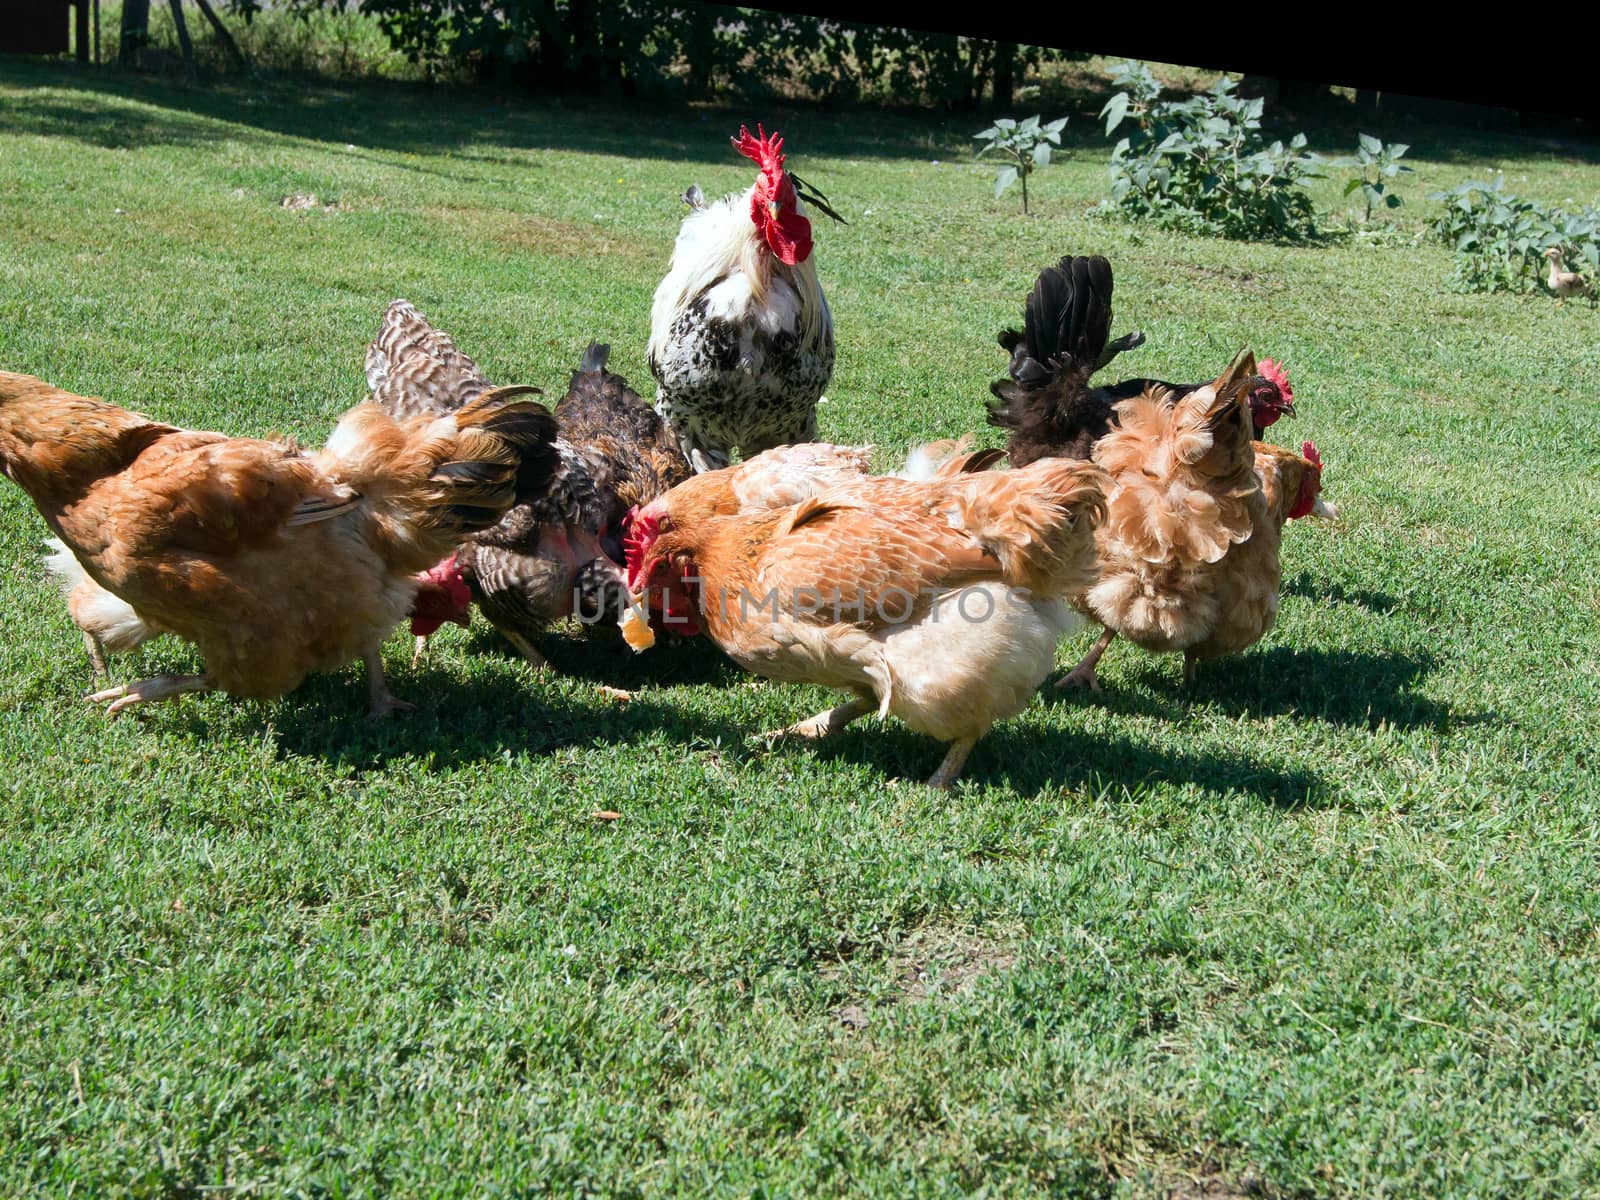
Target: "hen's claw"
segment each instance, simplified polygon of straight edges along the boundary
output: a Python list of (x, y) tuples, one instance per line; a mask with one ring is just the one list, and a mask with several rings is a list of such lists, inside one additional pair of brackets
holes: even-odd
[(1102, 690), (1095, 669), (1080, 664), (1057, 681), (1054, 686), (1058, 689), (1068, 687), (1087, 687), (1090, 691), (1098, 692)]
[(368, 720), (374, 722), (381, 720), (396, 712), (403, 712), (414, 711), (417, 707), (414, 703), (406, 701), (387, 693), (374, 699), (369, 707)]
[(415, 710), (416, 706), (412, 703), (398, 699), (388, 689), (380, 655), (376, 652), (363, 656), (369, 689), (369, 721), (376, 722), (395, 712)]
[(770, 744), (788, 737), (800, 737), (816, 741), (841, 730), (858, 718), (874, 711), (878, 706), (873, 700), (855, 699), (820, 713), (806, 720), (787, 727), (767, 732), (759, 736)]
[(125, 710), (143, 703), (173, 700), (186, 693), (211, 691), (213, 686), (202, 676), (188, 675), (160, 675), (130, 684), (116, 686), (92, 693), (84, 698), (86, 703), (109, 703), (104, 712), (106, 718), (114, 720)]
[(1068, 686), (1087, 686), (1092, 692), (1101, 690), (1096, 673), (1097, 664), (1117, 634), (1107, 627), (1095, 644), (1077, 665), (1054, 685), (1057, 689)]

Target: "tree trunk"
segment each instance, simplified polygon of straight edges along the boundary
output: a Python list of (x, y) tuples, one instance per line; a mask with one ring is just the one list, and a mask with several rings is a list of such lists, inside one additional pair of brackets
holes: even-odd
[(244, 56), (235, 39), (214, 10), (208, 0), (196, 0), (196, 3), (237, 66), (242, 69), (248, 65)]
[(567, 21), (571, 53), (570, 78), (572, 86), (587, 92), (601, 91), (603, 71), (598, 24), (599, 14), (594, 0), (569, 0)]
[(186, 83), (193, 84), (198, 83), (198, 77), (193, 46), (182, 9), (181, 0), (170, 0), (170, 6), (182, 53)]
[(1303, 112), (1313, 109), (1326, 98), (1329, 92), (1329, 85), (1282, 77), (1279, 81), (1279, 100), (1284, 107), (1292, 112)]
[(540, 6), (538, 22), (539, 59), (536, 77), (543, 86), (560, 90), (567, 80), (566, 43), (553, 0), (547, 0)]
[(689, 67), (688, 95), (691, 100), (707, 99), (711, 95), (715, 69), (715, 16), (702, 5), (695, 5), (689, 13), (689, 27), (683, 44)]
[(78, 63), (87, 64), (90, 60), (90, 39), (89, 4), (88, 0), (74, 0), (74, 22), (75, 58)]
[(149, 0), (125, 0), (122, 12), (118, 57), (119, 66), (132, 69), (138, 65), (138, 52), (149, 43)]
[(1000, 43), (995, 48), (992, 89), (993, 111), (998, 114), (1010, 111), (1014, 104), (1014, 95), (1018, 46), (1014, 43)]

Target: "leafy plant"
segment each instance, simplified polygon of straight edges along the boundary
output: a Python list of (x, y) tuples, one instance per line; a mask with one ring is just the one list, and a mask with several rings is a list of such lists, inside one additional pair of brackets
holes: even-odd
[(1410, 147), (1402, 142), (1386, 144), (1376, 137), (1361, 132), (1358, 136), (1358, 148), (1355, 155), (1332, 161), (1334, 166), (1357, 167), (1360, 171), (1345, 185), (1344, 196), (1348, 197), (1359, 191), (1365, 203), (1363, 224), (1370, 224), (1374, 210), (1381, 204), (1390, 209), (1399, 207), (1404, 201), (1385, 181), (1395, 179), (1400, 173), (1412, 173), (1412, 167), (1398, 163)]
[(998, 118), (991, 127), (974, 135), (975, 140), (987, 142), (978, 150), (978, 158), (993, 151), (1008, 156), (1012, 161), (998, 171), (995, 182), (995, 197), (999, 197), (1020, 178), (1022, 185), (1022, 208), (1025, 215), (1028, 211), (1027, 177), (1037, 168), (1048, 166), (1051, 159), (1051, 146), (1060, 146), (1060, 134), (1067, 121), (1066, 117), (1041, 125), (1038, 115), (1019, 121), (1008, 118)]
[(1428, 198), (1443, 201), (1445, 210), (1430, 224), (1431, 233), (1455, 249), (1456, 265), (1452, 283), (1457, 290), (1479, 292), (1525, 292), (1542, 286), (1547, 272), (1546, 250), (1559, 248), (1570, 268), (1600, 278), (1600, 208), (1590, 204), (1574, 212), (1562, 211), (1504, 191), (1504, 176), (1497, 176), (1493, 182), (1468, 181), (1448, 191), (1431, 194)]
[(987, 93), (996, 109), (1009, 107), (1024, 73), (1044, 62), (1084, 57), (1079, 53), (1002, 41), (797, 16), (784, 12), (712, 3), (678, 3), (673, 0), (619, 0), (599, 5), (592, 0), (222, 0), (233, 13), (249, 19), (258, 13), (358, 12), (377, 21), (394, 48), (432, 77), (473, 75), (503, 83), (571, 92), (681, 95), (696, 100), (735, 93), (749, 101), (798, 96), (829, 102), (919, 103), (951, 110), (975, 110)]
[(1112, 82), (1121, 88), (1102, 108), (1108, 136), (1130, 120), (1134, 128), (1117, 142), (1111, 154), (1111, 204), (1129, 216), (1185, 231), (1245, 239), (1305, 240), (1317, 234), (1312, 203), (1302, 181), (1316, 176), (1317, 156), (1303, 152), (1307, 137), (1297, 133), (1286, 146), (1281, 140), (1268, 143), (1260, 132), (1263, 100), (1238, 97), (1235, 83), (1224, 76), (1207, 92), (1183, 101), (1160, 101), (1161, 86), (1143, 63), (1121, 62), (1112, 69)]

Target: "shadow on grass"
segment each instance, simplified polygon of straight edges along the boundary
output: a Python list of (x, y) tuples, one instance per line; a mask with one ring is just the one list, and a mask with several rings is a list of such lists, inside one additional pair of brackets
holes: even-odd
[[(463, 682), (423, 660), (414, 671), (390, 671), (390, 684), (396, 694), (417, 707), (376, 723), (365, 718), (366, 690), (357, 674), (314, 676), (294, 694), (300, 703), (280, 707), (270, 718), (284, 752), (347, 764), (359, 770), (377, 769), (396, 759), (418, 758), (439, 766), (460, 766), (516, 754), (543, 755), (569, 745), (625, 744), (656, 733), (689, 747), (717, 741), (736, 747), (748, 730), (689, 712), (684, 705), (643, 692), (629, 702), (609, 698), (598, 685), (634, 690), (646, 684), (677, 686), (726, 684), (741, 675), (733, 664), (706, 643), (665, 644), (650, 652), (655, 664), (639, 663), (625, 646), (590, 645), (573, 638), (547, 638), (541, 646), (552, 666), (545, 672), (519, 671), (513, 677), (497, 671)], [(519, 661), (504, 641), (485, 631), (468, 643), (468, 653)], [(586, 681), (575, 691), (550, 685), (558, 676)]]
[[(577, 633), (550, 634), (535, 640), (535, 646), (558, 675), (627, 690), (648, 686), (724, 686), (748, 677), (708, 639), (661, 638), (651, 650), (637, 654), (626, 646), (614, 624)], [(474, 622), (466, 653), (520, 659), (513, 647), (486, 622)]]
[[(394, 672), (392, 687), (419, 708), (377, 724), (364, 720), (365, 689), (357, 677), (317, 676), (298, 692), (301, 703), (275, 712), (272, 722), (284, 751), (372, 769), (409, 757), (453, 767), (515, 754), (543, 755), (571, 745), (621, 745), (657, 735), (690, 749), (716, 743), (735, 760), (811, 754), (857, 760), (888, 777), (924, 781), (941, 762), (944, 746), (897, 723), (866, 722), (814, 747), (794, 740), (767, 747), (747, 724), (714, 717), (646, 686), (726, 688), (748, 676), (703, 640), (666, 643), (638, 657), (600, 631), (586, 638), (546, 637), (539, 647), (552, 664), (546, 675), (494, 673), (463, 682), (423, 662), (415, 672)], [(1239, 717), (1294, 716), (1360, 727), (1432, 728), (1438, 730), (1493, 719), (1492, 713), (1462, 715), (1411, 690), (1435, 665), (1427, 656), (1341, 651), (1300, 651), (1278, 647), (1202, 665), (1198, 681), (1187, 693), (1180, 684), (1174, 655), (1147, 659), (1137, 685), (1092, 694), (1043, 689), (1043, 704), (1095, 704), (1115, 712), (1181, 723), (1199, 706)], [(1276, 765), (1245, 750), (1177, 751), (1116, 736), (1021, 730), (1002, 722), (976, 747), (963, 778), (1011, 786), (1025, 795), (1115, 783), (1134, 792), (1155, 783), (1196, 785), (1215, 794), (1244, 793), (1284, 808), (1323, 805), (1330, 795), (1319, 775)], [(470, 657), (517, 658), (492, 630), (481, 629), (467, 645)], [(613, 700), (600, 691), (601, 685), (635, 691), (633, 701)], [(583, 681), (577, 688), (547, 686), (554, 678)]]
[(1281, 592), (1316, 601), (1357, 606), (1376, 614), (1389, 614), (1400, 605), (1396, 598), (1386, 593), (1363, 588), (1349, 588), (1337, 582), (1317, 580), (1307, 572), (1302, 571), (1283, 580)]
[[(752, 105), (705, 107), (526, 94), (493, 87), (466, 88), (390, 81), (338, 82), (318, 79), (222, 77), (198, 89), (147, 76), (62, 64), (0, 61), (0, 83), (26, 88), (60, 88), (103, 97), (102, 103), (34, 94), (0, 98), (0, 122), (10, 131), (68, 138), (103, 148), (202, 144), (227, 139), (248, 141), (258, 131), (344, 145), (410, 152), (462, 151), (477, 161), (528, 167), (524, 158), (471, 151), (480, 146), (522, 151), (555, 149), (677, 161), (687, 166), (738, 166), (727, 140), (742, 122), (781, 127), (803, 171), (804, 156), (943, 159), (965, 155), (986, 117), (974, 112), (948, 116), (904, 110), (841, 111), (820, 105), (771, 99)], [(1600, 148), (1582, 137), (1548, 137), (1474, 128), (1482, 114), (1465, 107), (1429, 115), (1398, 113), (1382, 117), (1384, 138), (1406, 137), (1414, 159), (1476, 167), (1510, 153), (1577, 162), (1600, 162)], [(1097, 115), (1113, 89), (1108, 79), (1093, 78), (1048, 87), (1037, 103), (1071, 117), (1062, 148), (1109, 159), (1111, 144)], [(1315, 147), (1337, 152), (1377, 119), (1331, 97), (1302, 114), (1283, 110), (1272, 135), (1305, 131)]]
[[(1045, 734), (1002, 722), (975, 746), (960, 779), (967, 782), (1009, 786), (1022, 795), (1033, 797), (1063, 789), (1101, 791), (1111, 782), (1133, 795), (1154, 784), (1193, 784), (1216, 794), (1245, 793), (1282, 808), (1316, 807), (1331, 801), (1322, 779), (1306, 770), (1280, 768), (1244, 753), (1176, 752), (1114, 735), (1058, 732)], [(881, 726), (864, 724), (809, 747), (801, 741), (784, 742), (755, 754), (815, 755), (820, 758), (843, 758), (867, 764), (887, 777), (923, 781), (940, 765), (946, 746), (892, 721)]]
[[(1235, 716), (1288, 716), (1372, 729), (1382, 724), (1401, 729), (1430, 728), (1439, 732), (1494, 719), (1494, 713), (1459, 713), (1449, 705), (1417, 693), (1414, 688), (1439, 664), (1430, 654), (1307, 649), (1278, 646), (1200, 663), (1194, 685), (1184, 688), (1179, 655), (1144, 655), (1145, 661), (1137, 670), (1141, 690), (1120, 690), (1110, 682), (1100, 694), (1044, 688), (1045, 702), (1092, 702), (1116, 711), (1180, 721), (1191, 707), (1201, 705)], [(1144, 653), (1114, 642), (1109, 654)]]
[[(69, 89), (96, 97), (88, 100), (29, 93), (0, 99), (0, 117), (9, 131), (73, 139), (103, 148), (205, 144), (225, 139), (248, 140), (258, 131), (324, 142), (410, 152), (471, 151), (477, 145), (515, 150), (568, 150), (737, 168), (742, 161), (728, 143), (741, 123), (782, 127), (800, 170), (806, 156), (940, 159), (971, 145), (970, 130), (982, 126), (982, 116), (964, 114), (952, 123), (934, 115), (880, 111), (848, 113), (772, 100), (759, 105), (715, 108), (627, 103), (577, 96), (568, 107), (561, 97), (382, 81), (342, 83), (281, 79), (220, 79), (200, 89), (108, 69), (88, 71), (61, 64), (0, 63), (0, 83), (24, 87)], [(472, 159), (528, 167), (525, 158), (472, 153)]]

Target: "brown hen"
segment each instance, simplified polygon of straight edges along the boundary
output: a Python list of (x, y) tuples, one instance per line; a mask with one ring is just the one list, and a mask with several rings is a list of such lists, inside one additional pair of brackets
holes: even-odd
[(1093, 565), (1092, 525), (1102, 512), (1103, 471), (1089, 463), (1047, 459), (1022, 470), (960, 474), (927, 482), (873, 476), (834, 486), (794, 506), (739, 515), (714, 516), (677, 527), (643, 548), (632, 582), (690, 633), (702, 629), (732, 658), (756, 674), (850, 691), (856, 698), (782, 732), (807, 737), (822, 737), (873, 711), (895, 714), (913, 728), (950, 743), (945, 760), (929, 782), (938, 789), (951, 786), (973, 746), (995, 721), (1019, 713), (1051, 668), (1056, 643), (1077, 619), (1058, 597), (1088, 585)]
[(1270, 630), (1279, 606), (1281, 530), (1286, 520), (1305, 515), (1332, 516), (1334, 511), (1320, 500), (1321, 462), (1309, 441), (1302, 456), (1252, 439), (1251, 394), (1260, 386), (1253, 357), (1243, 350), (1223, 377), (1175, 401), (1159, 388), (1116, 405), (1116, 425), (1094, 445), (1093, 458), (1111, 474), (1106, 520), (1097, 531), (1097, 580), (1072, 601), (1106, 628), (1094, 647), (1057, 685), (1084, 684), (1097, 689), (1096, 666), (1118, 633), (1151, 652), (1183, 652), (1185, 683), (1192, 681), (1197, 661), (1245, 650)]
[(397, 421), (370, 402), (346, 412), (323, 451), (311, 453), (291, 444), (179, 429), (23, 375), (0, 372), (0, 466), (29, 495), (63, 546), (53, 562), (68, 587), (70, 608), (96, 659), (101, 645), (124, 650), (165, 631), (196, 644), (206, 660), (204, 674), (158, 677), (94, 694), (111, 716), (142, 702), (215, 689), (258, 699), (282, 696), (314, 671), (335, 669), (361, 657), (366, 663), (373, 716), (401, 707), (384, 683), (378, 647), (412, 605), (416, 573), (549, 483), (555, 421), (538, 403), (503, 403), (518, 388), (489, 393), (449, 417)]

